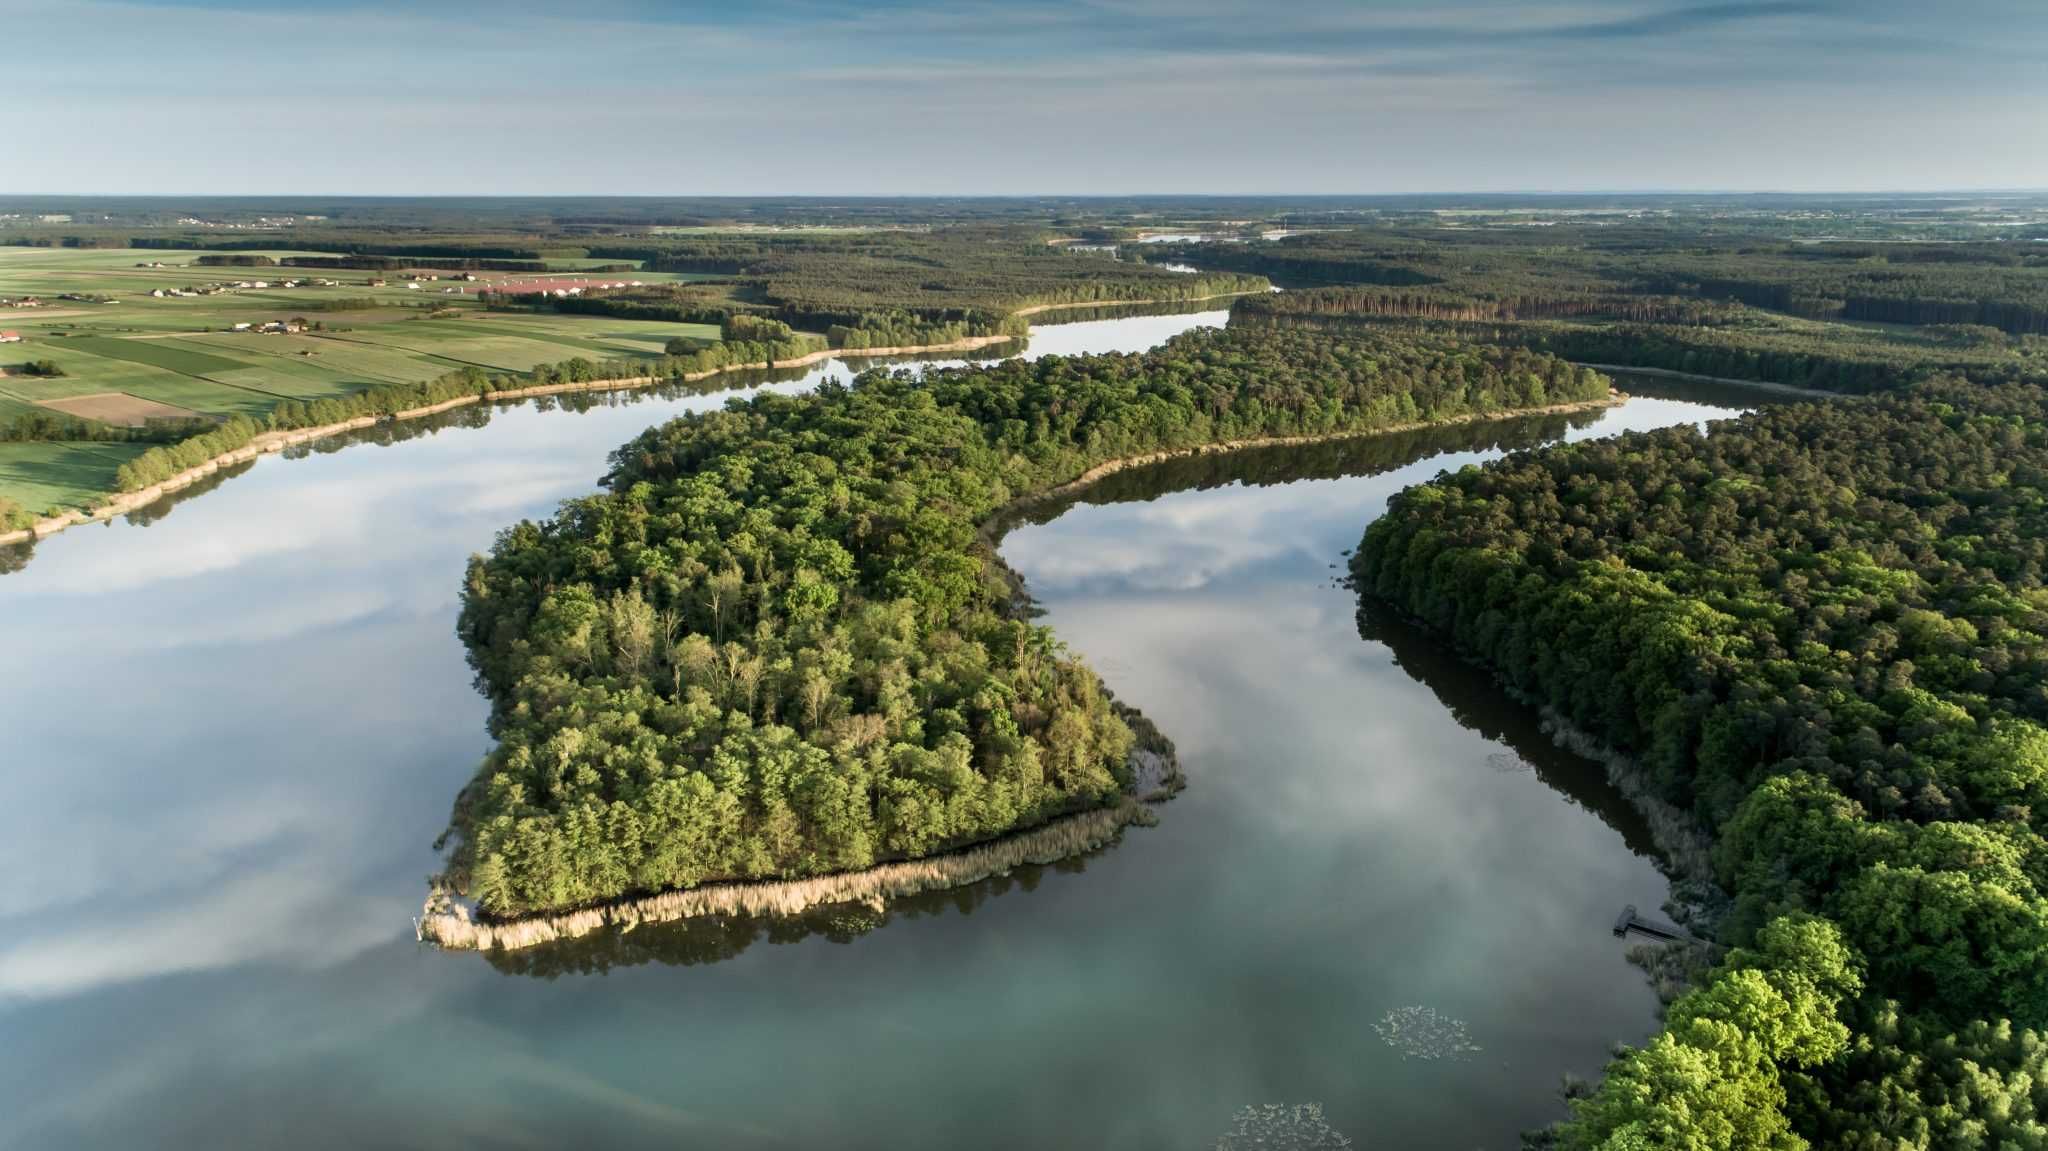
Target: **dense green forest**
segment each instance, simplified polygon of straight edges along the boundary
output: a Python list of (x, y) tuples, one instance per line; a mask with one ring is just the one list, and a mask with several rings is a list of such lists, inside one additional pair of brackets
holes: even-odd
[(2047, 1138), (2048, 952), (2048, 613), (2048, 399), (2037, 388), (1942, 381), (1858, 403), (1773, 406), (1702, 433), (1689, 426), (1526, 452), (1404, 491), (1367, 531), (1352, 568), (1359, 592), (1410, 613), (1494, 670), (1511, 688), (1634, 758), (1653, 794), (1692, 813), (1716, 838), (1714, 877), (1734, 898), (1717, 931), (1738, 950), (1722, 972), (1672, 1007), (1666, 1030), (1644, 1049), (1623, 1055), (1555, 1139), (1565, 1147), (1785, 1147), (1792, 1132), (1824, 1147), (1876, 1148), (2037, 1147)]
[(1886, 391), (1948, 374), (1986, 383), (2048, 380), (2048, 337), (2009, 335), (1991, 327), (1946, 325), (1886, 330), (1799, 320), (1740, 305), (1698, 306), (1667, 323), (1615, 318), (1635, 314), (1617, 310), (1604, 319), (1517, 320), (1511, 317), (1388, 306), (1372, 289), (1324, 288), (1239, 299), (1233, 306), (1233, 322), (1303, 324), (1338, 328), (1368, 324), (1428, 324), (1448, 328), (1468, 339), (1513, 343), (1578, 362), (1674, 371), (1853, 394)]
[(910, 376), (879, 371), (799, 397), (762, 395), (654, 428), (616, 451), (606, 493), (567, 503), (552, 521), (513, 526), (468, 571), (459, 629), (491, 703), (497, 746), (457, 805), (452, 879), (489, 913), (509, 915), (723, 878), (808, 875), (934, 852), (1116, 800), (1130, 784), (1131, 733), (1091, 671), (1065, 654), (1050, 633), (1011, 614), (1011, 588), (980, 525), (1017, 497), (1064, 483), (1104, 460), (1223, 441), (1359, 431), (1606, 397), (1607, 379), (1544, 355), (1423, 335), (1345, 334), (1263, 328), (1186, 334), (1149, 353), (1017, 361)]
[(1805, 318), (1913, 325), (1982, 325), (2014, 334), (2048, 334), (2048, 249), (2013, 243), (1790, 243), (1765, 241), (1740, 231), (1676, 233), (1667, 228), (1570, 226), (1550, 229), (1536, 239), (1507, 232), (1394, 229), (1326, 230), (1259, 244), (1195, 244), (1170, 249), (1174, 257), (1269, 276), (1289, 286), (1366, 285), (1380, 290), (1354, 290), (1358, 305), (1391, 314), (1461, 319), (1533, 319), (1593, 315), (1622, 319), (1682, 319), (1687, 307), (1736, 302)]

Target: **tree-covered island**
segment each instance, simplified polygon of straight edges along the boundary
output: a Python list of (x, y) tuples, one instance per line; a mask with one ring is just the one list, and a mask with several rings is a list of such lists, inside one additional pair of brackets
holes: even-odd
[(1068, 483), (1113, 460), (1279, 438), (1324, 437), (1609, 400), (1608, 379), (1545, 354), (1417, 332), (1338, 332), (1265, 327), (1191, 332), (1145, 354), (1060, 357), (906, 374), (876, 372), (802, 396), (758, 395), (653, 428), (616, 451), (603, 493), (565, 503), (553, 520), (516, 524), (469, 567), (458, 628), (491, 706), (496, 746), (456, 805), (448, 882), (490, 918), (532, 915), (719, 880), (814, 876), (936, 854), (1123, 801), (1136, 785), (1130, 764), (1135, 735), (1092, 671), (1014, 609), (1014, 590), (982, 526), (1012, 501)]

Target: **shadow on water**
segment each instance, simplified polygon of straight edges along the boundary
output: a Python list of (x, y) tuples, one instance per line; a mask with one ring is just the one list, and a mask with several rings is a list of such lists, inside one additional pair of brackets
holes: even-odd
[(401, 421), (383, 421), (372, 426), (294, 445), (283, 452), (287, 459), (334, 453), (356, 445), (390, 446), (430, 436), (449, 429), (478, 429), (487, 426), (498, 413), (526, 406), (536, 411), (576, 413), (625, 408), (642, 404), (668, 402), (729, 392), (737, 396), (764, 385), (797, 381), (817, 370), (813, 367), (727, 373), (704, 380), (562, 393), (472, 404), (424, 417)]
[(1776, 385), (1702, 379), (1644, 375), (1621, 370), (1607, 372), (1614, 379), (1616, 387), (1632, 396), (1682, 401), (1730, 409), (1737, 412), (1762, 405), (1813, 402), (1829, 402), (1856, 397), (1816, 391), (1805, 394), (1793, 394)]
[(123, 515), (124, 522), (135, 527), (147, 527), (165, 519), (179, 506), (215, 490), (228, 481), (246, 473), (254, 467), (255, 461), (250, 460), (220, 468), (210, 475), (151, 503)]
[[(165, 496), (145, 506), (123, 514), (121, 518), (126, 524), (137, 527), (148, 527), (166, 518), (180, 505), (214, 491), (229, 480), (246, 473), (254, 466), (255, 461), (251, 460), (218, 469), (213, 474)], [(33, 558), (36, 541), (30, 541), (0, 546), (0, 576), (23, 570)], [(82, 524), (70, 529), (74, 531), (90, 530), (91, 526)]]
[(1060, 498), (1019, 504), (992, 525), (996, 536), (1023, 524), (1049, 524), (1076, 506), (1150, 501), (1180, 492), (1209, 490), (1236, 485), (1256, 487), (1377, 475), (1451, 452), (1507, 452), (1531, 448), (1563, 437), (1567, 431), (1591, 426), (1601, 418), (1599, 410), (1369, 435), (1306, 444), (1243, 449), (1233, 452), (1185, 456), (1113, 473), (1086, 488)]
[(1512, 754), (1493, 765), (1498, 771), (1531, 771), (1554, 792), (1592, 814), (1620, 834), (1631, 852), (1654, 861), (1660, 858), (1649, 825), (1628, 800), (1609, 783), (1603, 766), (1558, 746), (1544, 729), (1535, 710), (1510, 698), (1488, 671), (1467, 661), (1426, 630), (1369, 599), (1360, 598), (1357, 622), (1361, 639), (1388, 647), (1397, 665), (1415, 681), (1428, 689), (1459, 724), (1494, 742), (1507, 745)]
[(1074, 323), (1155, 316), (1184, 315), (1226, 309), (1229, 303), (1229, 298), (1211, 297), (1188, 300), (1135, 303), (1107, 303), (1057, 308), (1033, 314), (1030, 318), (1034, 327), (1053, 326)]

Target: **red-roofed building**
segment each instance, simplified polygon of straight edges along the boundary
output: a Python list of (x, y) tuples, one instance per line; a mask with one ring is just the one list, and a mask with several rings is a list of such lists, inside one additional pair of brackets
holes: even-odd
[(8, 331), (0, 331), (0, 343), (13, 343), (22, 342), (23, 338), (19, 332), (10, 330)]

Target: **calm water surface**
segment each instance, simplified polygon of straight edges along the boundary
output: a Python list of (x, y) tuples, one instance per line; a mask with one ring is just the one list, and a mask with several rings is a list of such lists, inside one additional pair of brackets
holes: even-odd
[[(1571, 427), (1559, 420), (1130, 474), (1048, 523), (1019, 525), (1005, 544), (1063, 636), (1176, 739), (1194, 785), (1148, 828), (1095, 857), (869, 913), (834, 911), (793, 923), (702, 923), (651, 928), (493, 960), (420, 948), (410, 930), (450, 802), (488, 743), (452, 625), (462, 561), (502, 527), (590, 489), (609, 450), (655, 420), (722, 401), (697, 396), (553, 412), (530, 406), (470, 414), (399, 442), (267, 459), (148, 523), (74, 529), (43, 543), (25, 569), (0, 578), (0, 779), (0, 1147), (1208, 1147), (1245, 1103), (1314, 1101), (1361, 1146), (1508, 1146), (1517, 1130), (1553, 1118), (1558, 1075), (1596, 1072), (1609, 1045), (1653, 1030), (1654, 1000), (1606, 929), (1622, 902), (1654, 908), (1666, 891), (1636, 826), (1585, 764), (1555, 751), (1475, 674), (1392, 623), (1359, 620), (1333, 566), (1395, 489), (1510, 446), (1725, 415), (1730, 406), (1644, 398)], [(1387, 1011), (1415, 1004), (1464, 1021), (1480, 1051), (1463, 1061), (1405, 1061), (1373, 1031)], [(1222, 312), (1051, 327), (1031, 351), (1137, 349)]]

